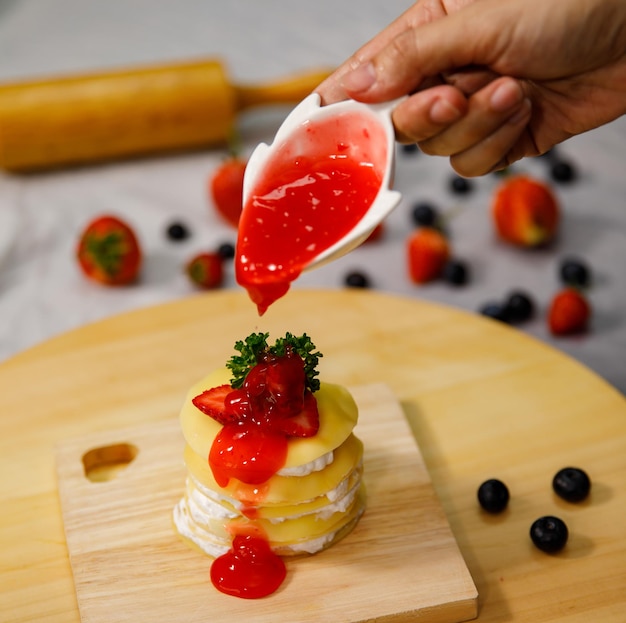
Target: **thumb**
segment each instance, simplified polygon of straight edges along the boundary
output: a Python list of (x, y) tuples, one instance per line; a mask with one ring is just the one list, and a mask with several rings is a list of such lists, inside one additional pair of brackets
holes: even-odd
[(445, 72), (472, 66), (491, 66), (495, 61), (506, 40), (511, 18), (501, 19), (503, 13), (488, 0), (471, 4), (458, 12), (404, 31), (398, 35), (366, 63), (360, 65), (342, 77), (342, 87), (351, 98), (366, 102), (377, 102), (390, 100), (414, 92), (429, 79)]

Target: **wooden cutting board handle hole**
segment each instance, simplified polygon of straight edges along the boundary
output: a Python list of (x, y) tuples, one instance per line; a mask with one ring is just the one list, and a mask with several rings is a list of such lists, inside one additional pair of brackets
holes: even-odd
[(138, 453), (138, 448), (132, 444), (126, 443), (118, 443), (116, 444), (95, 448), (88, 451), (82, 456), (82, 461), (85, 475), (90, 481), (100, 483), (112, 480), (118, 476), (136, 457)]

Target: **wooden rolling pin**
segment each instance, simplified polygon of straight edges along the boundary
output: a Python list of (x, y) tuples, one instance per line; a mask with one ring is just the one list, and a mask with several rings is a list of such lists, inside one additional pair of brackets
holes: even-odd
[(0, 85), (0, 167), (10, 171), (19, 172), (209, 147), (228, 141), (237, 113), (253, 106), (276, 103), (296, 103), (310, 93), (329, 72), (321, 70), (297, 75), (266, 85), (250, 86), (230, 84), (223, 66), (218, 59), (79, 76), (69, 76), (51, 80)]

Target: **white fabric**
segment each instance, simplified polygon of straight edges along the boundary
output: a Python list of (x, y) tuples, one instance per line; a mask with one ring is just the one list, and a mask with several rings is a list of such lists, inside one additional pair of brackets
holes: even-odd
[[(378, 290), (442, 302), (475, 312), (485, 300), (503, 298), (513, 287), (528, 290), (540, 306), (538, 317), (522, 329), (573, 356), (626, 392), (626, 118), (608, 126), (572, 140), (560, 149), (580, 168), (580, 180), (555, 187), (565, 212), (559, 241), (548, 250), (526, 252), (506, 247), (494, 238), (489, 215), (489, 199), (499, 178), (491, 176), (474, 181), (475, 191), (466, 196), (455, 196), (446, 189), (451, 170), (445, 159), (398, 154), (396, 186), (404, 195), (404, 201), (389, 219), (384, 241), (362, 247), (341, 260), (303, 276), (294, 287), (319, 286), (340, 288), (347, 270), (364, 270)], [(55, 335), (110, 315), (187, 296), (194, 291), (181, 271), (182, 264), (195, 252), (234, 238), (234, 232), (216, 218), (205, 193), (206, 179), (225, 154), (219, 151), (27, 176), (0, 174), (0, 361)], [(412, 3), (407, 0), (315, 0), (251, 0), (207, 1), (110, 0), (103, 2), (76, 0), (0, 0), (0, 77), (2, 81), (144, 63), (218, 56), (223, 59), (234, 82), (262, 82), (302, 70), (335, 65)], [(134, 225), (147, 255), (141, 285), (109, 290), (88, 282), (80, 275), (72, 255), (80, 229), (94, 216), (104, 212), (118, 213)], [(458, 211), (450, 225), (454, 252), (472, 266), (473, 283), (461, 289), (438, 283), (417, 288), (407, 279), (404, 242), (411, 227), (410, 205), (418, 199), (430, 199), (445, 210)], [(557, 263), (568, 253), (584, 255), (598, 277), (589, 297), (595, 310), (591, 335), (575, 338), (551, 339), (544, 320), (549, 299), (558, 288)], [(249, 151), (260, 140), (269, 141), (285, 113), (284, 109), (245, 115), (241, 122)], [(171, 221), (181, 219), (193, 229), (193, 237), (180, 245), (167, 241), (163, 230)], [(517, 168), (545, 178), (545, 161), (529, 159)], [(226, 287), (236, 287), (230, 271)]]

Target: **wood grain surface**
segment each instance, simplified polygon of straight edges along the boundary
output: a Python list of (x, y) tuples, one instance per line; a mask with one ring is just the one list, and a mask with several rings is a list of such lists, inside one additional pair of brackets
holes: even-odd
[[(177, 621), (204, 623), (210, 608), (211, 620), (256, 623), (316, 623), (328, 621), (395, 623), (427, 616), (434, 623), (457, 623), (475, 618), (477, 611), (476, 589), (456, 543), (402, 409), (389, 389), (381, 383), (351, 388), (360, 410), (356, 434), (364, 443), (365, 482), (368, 499), (366, 512), (350, 535), (317, 556), (286, 559), (288, 578), (280, 590), (265, 600), (244, 600), (222, 595), (211, 586), (208, 575), (211, 559), (184, 544), (172, 528), (172, 509), (184, 493), (185, 469), (182, 460), (184, 443), (178, 418), (128, 429), (99, 433), (62, 442), (57, 453), (60, 498), (81, 618), (94, 623), (135, 622), (139, 612), (143, 621)], [(89, 463), (106, 465), (111, 454), (114, 464), (125, 463), (125, 469), (115, 471), (109, 481), (89, 480), (85, 457), (100, 455)]]
[[(177, 412), (189, 385), (230, 356), (234, 341), (257, 329), (277, 334), (308, 332), (324, 355), (319, 369), (324, 378), (351, 386), (384, 382), (400, 400), (423, 455), (434, 486), (479, 593), (479, 621), (588, 622), (623, 622), (626, 609), (626, 490), (626, 403), (623, 396), (575, 361), (509, 327), (484, 318), (432, 304), (365, 291), (328, 291), (294, 290), (259, 319), (244, 293), (228, 291), (200, 295), (159, 307), (118, 316), (58, 337), (0, 365), (0, 466), (3, 508), (0, 520), (0, 621), (79, 621), (79, 617), (58, 496), (54, 452), (56, 444), (69, 438), (166, 421)], [(556, 514), (566, 521), (571, 532), (568, 546), (559, 555), (547, 555), (535, 549), (528, 536), (531, 521), (544, 514)], [(550, 489), (554, 472), (568, 464), (586, 468), (593, 482), (591, 498), (577, 506), (559, 500)], [(512, 495), (508, 510), (500, 516), (487, 516), (476, 504), (476, 489), (484, 479), (495, 476), (507, 482)]]

